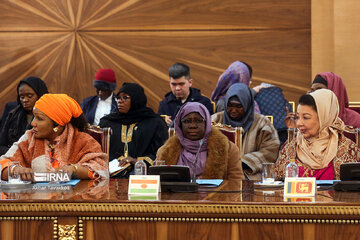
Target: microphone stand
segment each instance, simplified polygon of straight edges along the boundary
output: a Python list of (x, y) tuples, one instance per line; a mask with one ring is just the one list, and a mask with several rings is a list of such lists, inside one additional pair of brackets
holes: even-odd
[(204, 142), (203, 138), (202, 140), (201, 138), (199, 141), (199, 145), (200, 144), (196, 154), (195, 157), (194, 163), (193, 166), (193, 172), (192, 183), (196, 184), (196, 166), (198, 158), (199, 153), (202, 146)]

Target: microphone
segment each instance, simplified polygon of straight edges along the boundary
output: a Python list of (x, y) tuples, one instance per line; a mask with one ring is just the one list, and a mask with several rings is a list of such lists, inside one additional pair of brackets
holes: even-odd
[(195, 158), (193, 166), (193, 172), (192, 183), (196, 183), (196, 165), (198, 158), (199, 153), (202, 146), (204, 142), (204, 139), (200, 139), (199, 142), (200, 145), (195, 156)]

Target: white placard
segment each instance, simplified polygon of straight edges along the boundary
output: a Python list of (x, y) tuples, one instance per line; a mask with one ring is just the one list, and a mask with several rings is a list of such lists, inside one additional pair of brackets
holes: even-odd
[(130, 175), (129, 181), (128, 194), (145, 195), (157, 195), (160, 191), (161, 193), (160, 182), (160, 176), (158, 175)]

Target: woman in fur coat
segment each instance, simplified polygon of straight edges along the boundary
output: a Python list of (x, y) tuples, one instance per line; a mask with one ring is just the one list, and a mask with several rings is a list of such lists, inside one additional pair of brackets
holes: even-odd
[(183, 105), (176, 116), (174, 125), (176, 134), (172, 137), (158, 150), (156, 159), (165, 160), (165, 165), (182, 165), (189, 166), (191, 177), (193, 174), (194, 164), (196, 153), (199, 151), (198, 157), (195, 169), (197, 178), (216, 179), (232, 179), (239, 180), (244, 179), (244, 175), (242, 169), (240, 153), (236, 145), (233, 143), (215, 127), (211, 127), (211, 120), (209, 112), (204, 105), (196, 102), (190, 102)]

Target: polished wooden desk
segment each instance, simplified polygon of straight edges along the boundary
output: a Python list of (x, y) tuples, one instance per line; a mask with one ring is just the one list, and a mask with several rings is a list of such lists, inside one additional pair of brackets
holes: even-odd
[(344, 193), (331, 190), (319, 190), (314, 202), (285, 202), (282, 193), (282, 189), (274, 189), (254, 188), (252, 181), (233, 182), (225, 181), (218, 189), (208, 188), (201, 188), (199, 193), (161, 193), (158, 200), (130, 200), (127, 191), (127, 180), (112, 180), (103, 182), (87, 181), (82, 181), (75, 187), (65, 192), (57, 190), (52, 192), (29, 188), (18, 192), (2, 190), (2, 199), (0, 203), (0, 239), (99, 239), (103, 240), (114, 239), (267, 239), (360, 239), (359, 229), (360, 211), (360, 193)]

